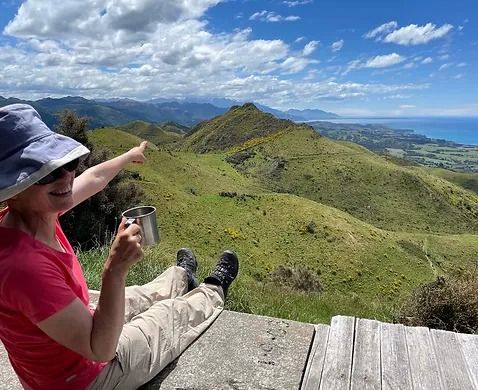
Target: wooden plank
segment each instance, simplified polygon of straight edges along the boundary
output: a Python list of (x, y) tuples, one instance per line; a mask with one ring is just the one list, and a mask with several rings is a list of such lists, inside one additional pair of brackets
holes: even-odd
[(434, 345), (438, 363), (442, 376), (444, 387), (448, 390), (456, 390), (469, 389), (473, 388), (472, 382), (469, 376), (465, 361), (459, 340), (457, 338), (455, 333), (441, 330), (437, 330), (431, 329), (431, 335)]
[(300, 390), (317, 390), (319, 387), (323, 369), (330, 327), (326, 325), (319, 324), (315, 326), (315, 331), (314, 340), (307, 363), (306, 369)]
[(410, 366), (413, 388), (423, 390), (435, 390), (444, 389), (442, 383), (439, 367), (437, 361), (433, 344), (430, 335), (429, 329), (424, 327), (405, 327)]
[(350, 385), (350, 381), (352, 360), (354, 337), (355, 321), (354, 317), (336, 316), (332, 318), (324, 365), (320, 387), (321, 390), (328, 390), (332, 389), (337, 390), (348, 390)]
[(351, 382), (351, 390), (381, 390), (381, 374), (380, 351), (380, 322), (373, 320), (361, 319), (357, 319), (356, 324), (352, 371)]
[(461, 344), (462, 350), (470, 376), (473, 382), (474, 389), (478, 390), (478, 335), (464, 334), (458, 334), (458, 338)]
[(407, 345), (404, 325), (398, 324), (381, 323), (381, 337), (382, 387), (383, 390), (407, 390), (412, 389), (412, 384)]

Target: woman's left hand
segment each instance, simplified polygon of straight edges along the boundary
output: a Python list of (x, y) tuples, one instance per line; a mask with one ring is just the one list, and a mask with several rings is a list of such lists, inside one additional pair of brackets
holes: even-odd
[(129, 161), (135, 163), (139, 163), (141, 164), (145, 162), (146, 158), (144, 154), (147, 145), (147, 141), (142, 141), (140, 145), (129, 150), (127, 153), (129, 157)]

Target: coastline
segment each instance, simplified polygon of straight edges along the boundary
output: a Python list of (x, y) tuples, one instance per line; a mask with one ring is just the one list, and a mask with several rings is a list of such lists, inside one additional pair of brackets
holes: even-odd
[(352, 125), (360, 125), (368, 127), (373, 126), (380, 126), (395, 130), (406, 131), (411, 131), (418, 135), (422, 135), (433, 141), (438, 141), (443, 140), (454, 143), (458, 146), (467, 147), (478, 147), (478, 116), (476, 117), (350, 117), (323, 119), (304, 121), (302, 122), (309, 124), (320, 122), (326, 122), (335, 124)]

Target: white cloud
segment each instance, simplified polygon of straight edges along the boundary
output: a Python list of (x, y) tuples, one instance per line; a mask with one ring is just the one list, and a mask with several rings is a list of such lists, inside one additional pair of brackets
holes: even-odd
[(429, 23), (423, 26), (419, 26), (414, 23), (404, 27), (398, 28), (398, 23), (394, 21), (391, 21), (380, 26), (370, 31), (363, 36), (368, 39), (374, 38), (378, 41), (382, 41), (388, 43), (394, 43), (406, 46), (424, 44), (436, 39), (446, 36), (454, 27), (450, 24), (445, 24), (442, 26), (437, 28), (435, 24)]
[(331, 48), (333, 52), (336, 52), (341, 50), (344, 44), (344, 40), (342, 39), (338, 41), (332, 43)]
[(412, 97), (409, 95), (397, 94), (393, 94), (395, 95), (391, 95), (383, 97), (384, 100), (393, 99), (408, 99)]
[(461, 73), (459, 74), (458, 74), (454, 76), (453, 77), (453, 78), (459, 80), (457, 79), (461, 79), (465, 76), (463, 75), (465, 74)]
[(462, 63), (458, 63), (456, 66), (460, 68), (463, 67), (467, 66), (467, 63), (465, 62), (460, 62)]
[(406, 64), (402, 67), (405, 69), (411, 69), (416, 67), (415, 63), (411, 62)]
[(398, 23), (396, 21), (393, 21), (386, 23), (370, 31), (363, 36), (368, 39), (377, 37), (378, 36), (388, 33), (394, 30), (398, 27)]
[[(394, 112), (390, 111), (373, 112), (370, 116), (377, 115), (392, 116), (409, 115), (432, 116), (434, 117), (439, 116), (445, 117), (454, 116), (478, 116), (478, 104), (473, 104), (451, 107), (448, 105), (444, 107), (434, 106), (433, 108), (418, 106), (411, 108), (398, 109)], [(334, 112), (341, 114), (340, 110), (334, 110)]]
[(439, 71), (446, 69), (452, 66), (454, 64), (450, 63), (444, 63), (446, 64), (442, 64), (439, 68)]
[(292, 21), (296, 21), (300, 20), (300, 16), (283, 16), (279, 15), (272, 11), (268, 11), (264, 10), (263, 11), (257, 12), (253, 14), (249, 17), (249, 20), (257, 20), (267, 22), (273, 22)]
[[(347, 65), (346, 69), (342, 72), (342, 76), (344, 76), (356, 69), (361, 69), (366, 68), (377, 69), (390, 67), (400, 63), (406, 59), (396, 53), (386, 55), (380, 55), (370, 58), (366, 61), (357, 59), (357, 60), (350, 61)], [(415, 66), (411, 63), (404, 66), (406, 68), (410, 68)]]
[(422, 27), (411, 23), (409, 26), (403, 27), (390, 33), (383, 38), (383, 41), (389, 43), (394, 43), (402, 45), (415, 45), (424, 44), (436, 39), (442, 38), (450, 32), (453, 28), (451, 24), (446, 24), (438, 28), (433, 23), (428, 23)]
[(405, 105), (400, 105), (400, 109), (412, 109), (417, 107), (415, 105), (403, 104)]
[(303, 0), (299, 1), (283, 1), (283, 4), (287, 5), (289, 7), (294, 7), (302, 5), (309, 4), (313, 2), (313, 0)]
[(61, 38), (79, 34), (97, 38), (106, 31), (114, 29), (121, 35), (121, 32), (137, 36), (155, 31), (159, 23), (170, 23), (201, 17), (207, 9), (218, 4), (222, 0), (164, 0), (160, 1), (152, 0), (85, 0), (80, 2), (75, 0), (68, 0), (52, 2), (41, 0), (27, 0), (20, 6), (17, 16), (5, 27), (5, 33), (19, 37)]
[(321, 73), (321, 71), (317, 69), (312, 69), (307, 72), (307, 74), (303, 77), (304, 81), (308, 81), (316, 79)]
[(303, 36), (299, 37), (293, 42), (298, 43), (299, 43), (305, 40), (305, 38), (306, 37)]
[(304, 56), (308, 56), (313, 53), (316, 49), (319, 43), (319, 41), (317, 41), (313, 40), (306, 44), (303, 50), (303, 54)]
[(433, 59), (430, 57), (428, 57), (424, 59), (420, 62), (423, 64), (428, 64), (433, 62)]
[(359, 69), (364, 66), (360, 60), (353, 60), (349, 62), (345, 70), (342, 74), (342, 75), (346, 75), (355, 69)]
[(375, 57), (369, 59), (363, 66), (366, 68), (382, 68), (392, 66), (399, 63), (403, 62), (405, 58), (401, 56), (396, 53), (391, 53), (393, 54), (375, 56)]
[(448, 55), (450, 54), (445, 54), (443, 55), (442, 55), (438, 58), (443, 61), (444, 61), (448, 60), (450, 56)]
[(478, 116), (478, 104), (469, 104), (471, 105), (466, 105), (459, 107), (452, 107), (454, 108), (446, 107), (438, 108), (434, 109), (424, 110), (423, 115), (444, 116)]
[(296, 73), (300, 72), (305, 69), (308, 64), (312, 63), (318, 63), (318, 61), (314, 60), (310, 60), (306, 58), (300, 57), (288, 57), (280, 66), (280, 68), (284, 73), (289, 74)]

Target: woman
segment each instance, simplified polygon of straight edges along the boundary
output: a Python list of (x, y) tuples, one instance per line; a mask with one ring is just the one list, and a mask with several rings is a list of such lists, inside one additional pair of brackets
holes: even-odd
[(193, 254), (188, 248), (178, 251), (177, 264), (145, 286), (124, 287), (129, 268), (143, 257), (140, 228), (134, 224), (126, 227), (123, 219), (104, 265), (101, 288), (96, 309), (89, 309), (89, 295), (81, 267), (58, 222), (58, 216), (100, 191), (130, 162), (144, 163), (146, 142), (119, 156), (91, 168), (75, 179), (75, 168), (90, 151), (72, 139), (51, 131), (32, 107), (24, 104), (16, 104), (0, 108), (0, 136), (2, 140), (0, 155), (0, 202), (6, 201), (7, 207), (0, 211), (0, 338), (4, 344), (14, 369), (25, 389), (134, 389), (147, 382), (178, 355), (203, 331), (210, 325), (222, 310), (225, 293), (238, 272), (238, 257), (231, 251), (224, 252), (211, 275), (199, 287), (194, 274), (198, 265)]

